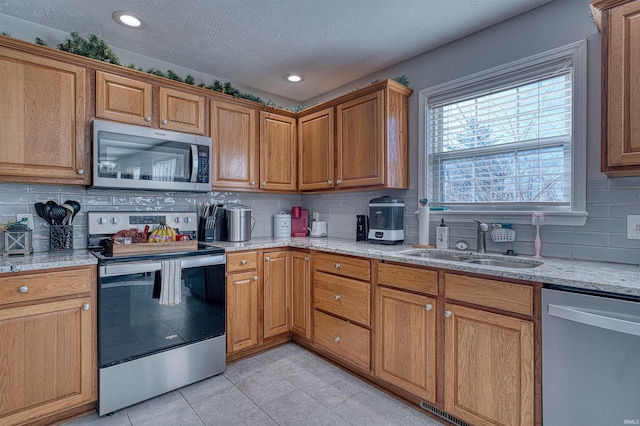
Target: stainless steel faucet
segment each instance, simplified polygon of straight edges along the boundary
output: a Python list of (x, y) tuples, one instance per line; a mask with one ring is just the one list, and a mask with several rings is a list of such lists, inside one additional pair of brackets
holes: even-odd
[(488, 232), (489, 228), (487, 224), (477, 220), (473, 220), (478, 224), (477, 229), (477, 247), (476, 251), (479, 253), (486, 253), (486, 232)]

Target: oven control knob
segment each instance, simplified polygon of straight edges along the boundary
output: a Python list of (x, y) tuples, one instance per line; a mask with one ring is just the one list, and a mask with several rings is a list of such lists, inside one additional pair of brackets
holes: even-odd
[(174, 220), (175, 223), (180, 223), (181, 221), (179, 217), (175, 217)]
[(116, 217), (112, 217), (114, 218), (111, 218), (110, 222), (115, 225), (119, 223), (119, 219)]
[(98, 219), (98, 223), (102, 225), (108, 224), (107, 223), (107, 218), (103, 217), (101, 217)]
[(190, 223), (192, 222), (192, 218), (190, 217), (185, 217), (184, 220), (185, 223)]

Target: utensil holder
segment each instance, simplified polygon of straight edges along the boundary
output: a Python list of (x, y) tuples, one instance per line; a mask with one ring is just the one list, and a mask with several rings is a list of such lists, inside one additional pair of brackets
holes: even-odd
[(73, 250), (73, 226), (69, 225), (51, 225), (49, 229), (50, 229), (50, 238), (49, 251), (51, 252), (68, 251)]

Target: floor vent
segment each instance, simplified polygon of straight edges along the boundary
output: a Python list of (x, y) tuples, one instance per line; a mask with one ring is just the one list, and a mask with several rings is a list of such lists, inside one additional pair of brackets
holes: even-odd
[(471, 426), (471, 425), (443, 411), (435, 407), (424, 401), (420, 401), (420, 407), (441, 418), (455, 425), (460, 426)]

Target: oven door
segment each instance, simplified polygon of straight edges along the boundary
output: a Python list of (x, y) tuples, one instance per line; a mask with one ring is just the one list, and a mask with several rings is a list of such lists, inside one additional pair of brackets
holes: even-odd
[(225, 255), (185, 257), (181, 259), (181, 277), (180, 282), (182, 301), (174, 306), (161, 306), (158, 299), (162, 265), (160, 261), (123, 262), (101, 265), (99, 269), (99, 310), (98, 314), (99, 366), (103, 368), (143, 357), (172, 348), (178, 347), (225, 335)]

